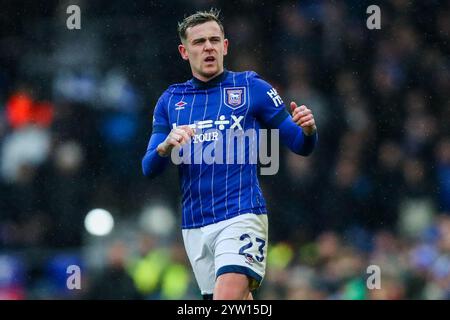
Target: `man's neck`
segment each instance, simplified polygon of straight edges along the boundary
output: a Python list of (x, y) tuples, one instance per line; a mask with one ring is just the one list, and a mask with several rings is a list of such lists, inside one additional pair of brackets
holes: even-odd
[(227, 70), (223, 69), (222, 71), (209, 78), (208, 77), (206, 81), (201, 80), (202, 78), (203, 77), (198, 77), (195, 75), (193, 75), (193, 79), (191, 80), (194, 85), (199, 88), (205, 88), (210, 87), (216, 85), (220, 82), (221, 82), (226, 78), (227, 74)]
[(203, 82), (207, 82), (212, 80), (223, 73), (224, 71), (223, 67), (222, 69), (212, 76), (210, 77), (205, 77), (199, 74), (193, 73), (193, 77), (194, 77), (198, 80)]

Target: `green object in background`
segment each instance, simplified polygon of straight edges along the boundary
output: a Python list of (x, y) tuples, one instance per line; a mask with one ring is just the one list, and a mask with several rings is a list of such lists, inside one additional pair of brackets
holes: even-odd
[(280, 269), (282, 269), (288, 266), (288, 264), (292, 261), (293, 255), (293, 251), (291, 247), (291, 246), (286, 243), (277, 243), (269, 248), (268, 259), (267, 263), (269, 268)]
[(299, 253), (301, 263), (303, 263), (310, 266), (315, 266), (318, 261), (319, 256), (318, 255), (317, 244), (313, 243), (309, 243), (304, 245), (300, 248)]
[(175, 300), (182, 299), (186, 294), (188, 290), (190, 281), (190, 277), (189, 272), (186, 266), (181, 264), (173, 264), (168, 266), (164, 273), (162, 278), (161, 291), (163, 299), (170, 299)]
[(353, 279), (346, 283), (343, 292), (343, 299), (350, 300), (364, 300), (367, 298), (366, 293), (366, 289), (365, 282), (361, 279)]
[(148, 294), (152, 293), (156, 290), (161, 278), (163, 271), (167, 266), (169, 262), (169, 257), (166, 250), (161, 249), (151, 251), (147, 256), (146, 256), (137, 262), (135, 266), (132, 269), (131, 274), (134, 281), (136, 287), (139, 292), (143, 294)]

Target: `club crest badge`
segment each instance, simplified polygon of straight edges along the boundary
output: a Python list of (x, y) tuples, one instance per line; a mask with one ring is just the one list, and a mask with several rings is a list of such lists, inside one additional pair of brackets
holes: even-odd
[(231, 88), (224, 88), (224, 104), (233, 109), (236, 109), (244, 105), (246, 101), (246, 88), (244, 87), (235, 87)]

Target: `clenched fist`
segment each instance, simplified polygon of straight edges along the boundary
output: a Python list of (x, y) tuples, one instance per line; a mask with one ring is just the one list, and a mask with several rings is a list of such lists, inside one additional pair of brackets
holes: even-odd
[(163, 142), (158, 145), (157, 150), (158, 154), (164, 157), (168, 156), (174, 147), (181, 146), (189, 142), (191, 138), (195, 135), (195, 130), (186, 125), (183, 125), (172, 129), (167, 137)]
[(317, 130), (315, 122), (314, 117), (311, 110), (304, 105), (302, 105), (298, 107), (296, 103), (295, 102), (291, 102), (290, 104), (292, 112), (292, 119), (297, 125), (301, 127), (305, 135), (313, 135), (316, 131)]

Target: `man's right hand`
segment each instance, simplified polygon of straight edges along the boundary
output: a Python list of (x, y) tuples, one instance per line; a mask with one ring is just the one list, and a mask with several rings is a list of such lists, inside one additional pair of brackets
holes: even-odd
[(181, 146), (189, 142), (191, 137), (193, 137), (195, 133), (195, 129), (193, 129), (187, 125), (183, 125), (172, 129), (167, 137), (163, 142), (158, 145), (157, 150), (158, 154), (163, 157), (168, 157), (174, 147)]

